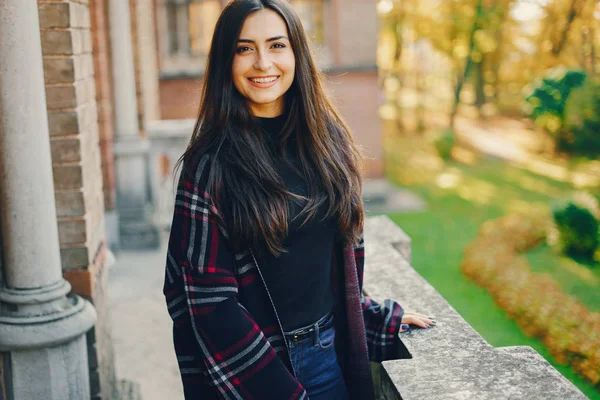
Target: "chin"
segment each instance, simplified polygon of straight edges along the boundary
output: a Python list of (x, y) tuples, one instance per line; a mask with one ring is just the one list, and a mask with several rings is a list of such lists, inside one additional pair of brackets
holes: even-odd
[(265, 105), (276, 102), (279, 97), (280, 96), (272, 96), (268, 97), (260, 97), (250, 98), (250, 100), (254, 103), (258, 105)]

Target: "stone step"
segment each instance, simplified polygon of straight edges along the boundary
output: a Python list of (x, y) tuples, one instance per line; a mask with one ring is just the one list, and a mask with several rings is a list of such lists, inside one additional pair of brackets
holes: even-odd
[(118, 385), (118, 390), (119, 396), (118, 400), (142, 400), (140, 385), (134, 381), (124, 380), (119, 380)]

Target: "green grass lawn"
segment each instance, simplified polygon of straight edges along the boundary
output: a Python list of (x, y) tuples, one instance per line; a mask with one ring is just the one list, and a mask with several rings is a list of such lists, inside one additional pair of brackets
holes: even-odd
[[(389, 215), (412, 239), (413, 265), (489, 343), (497, 347), (504, 346), (527, 345), (534, 348), (590, 398), (600, 400), (600, 393), (567, 367), (556, 364), (539, 340), (525, 336), (514, 321), (507, 319), (503, 311), (496, 308), (490, 295), (465, 278), (461, 273), (460, 266), (465, 246), (475, 238), (479, 228), (484, 221), (501, 216), (534, 203), (547, 203), (560, 196), (568, 194), (574, 189), (567, 183), (555, 181), (518, 168), (497, 160), (483, 160), (474, 165), (468, 165), (452, 162), (443, 165), (430, 159), (426, 153), (421, 153), (425, 159), (418, 160), (419, 149), (412, 151), (411, 144), (406, 142), (399, 145), (400, 153), (387, 153), (388, 176), (392, 181), (419, 194), (427, 204), (426, 211), (394, 214)], [(551, 272), (559, 282), (566, 284), (565, 290), (578, 297), (592, 310), (600, 310), (600, 280), (599, 267), (593, 270), (556, 256), (547, 246), (541, 246), (527, 255), (534, 271)]]

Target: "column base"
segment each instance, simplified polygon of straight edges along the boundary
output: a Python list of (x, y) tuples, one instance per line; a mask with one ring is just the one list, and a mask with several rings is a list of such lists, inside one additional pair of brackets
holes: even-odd
[(9, 363), (12, 391), (12, 398), (17, 399), (75, 400), (90, 400), (89, 372), (87, 359), (85, 334), (80, 336), (69, 342), (51, 347), (27, 350), (13, 351), (9, 353)]
[(76, 400), (90, 398), (90, 390), (85, 333), (94, 326), (96, 319), (95, 309), (90, 303), (78, 296), (65, 296), (72, 289), (68, 282), (62, 280), (54, 284), (40, 289), (16, 289), (0, 288), (0, 351), (6, 352), (8, 370), (6, 376), (9, 383), (9, 398), (22, 399)]

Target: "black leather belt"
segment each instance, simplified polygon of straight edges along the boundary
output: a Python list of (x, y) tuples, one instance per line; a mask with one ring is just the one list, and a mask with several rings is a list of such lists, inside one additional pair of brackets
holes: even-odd
[[(316, 331), (314, 324), (308, 328), (299, 330), (292, 333), (286, 334), (284, 335), (289, 339), (290, 339), (297, 343), (310, 338), (312, 333)], [(328, 318), (329, 322), (328, 322), (323, 325), (319, 325), (319, 332), (323, 332), (333, 327), (333, 318)]]

